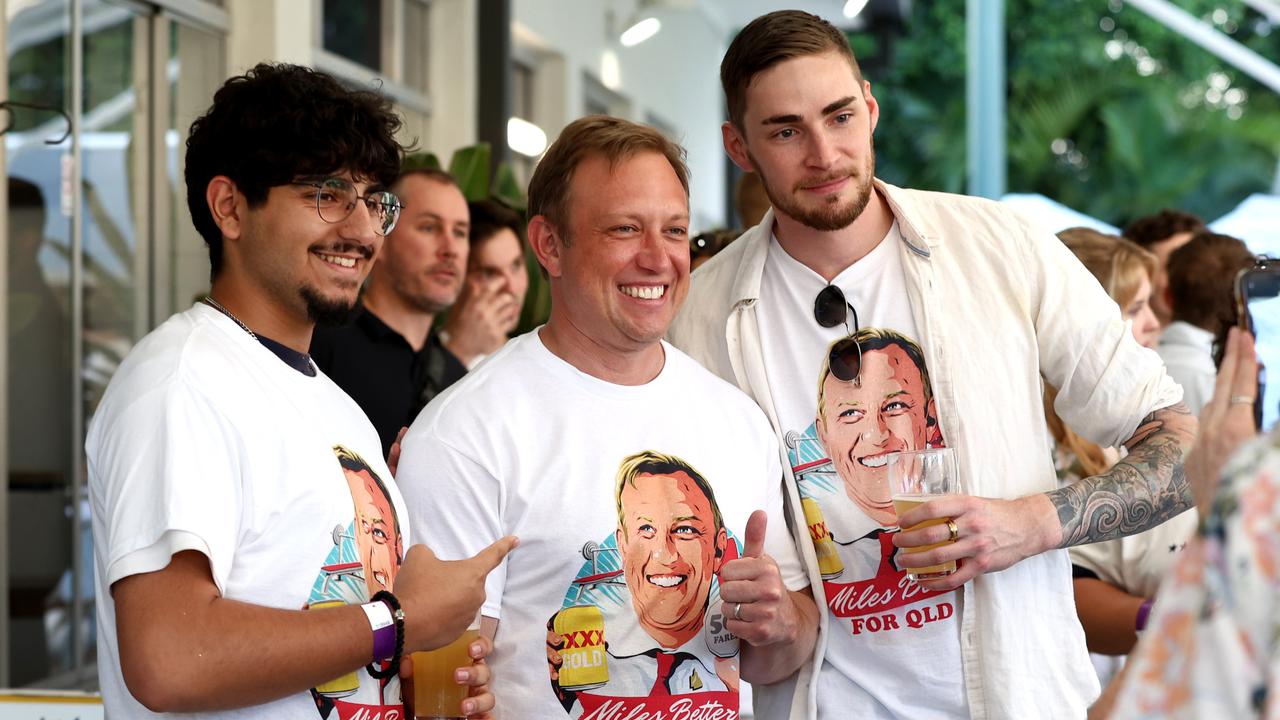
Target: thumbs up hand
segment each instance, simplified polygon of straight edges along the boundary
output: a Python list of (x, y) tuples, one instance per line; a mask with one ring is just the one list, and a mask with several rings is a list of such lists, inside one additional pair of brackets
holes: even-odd
[(777, 563), (763, 552), (767, 526), (767, 514), (762, 510), (756, 510), (749, 518), (746, 529), (742, 556), (724, 563), (720, 572), (720, 594), (726, 619), (726, 628), (741, 640), (753, 646), (761, 646), (792, 642), (798, 634), (801, 622), (790, 593), (783, 583)]

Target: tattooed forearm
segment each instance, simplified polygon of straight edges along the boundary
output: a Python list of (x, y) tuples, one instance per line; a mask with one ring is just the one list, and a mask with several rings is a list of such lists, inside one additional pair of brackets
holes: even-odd
[(1182, 466), (1184, 456), (1194, 442), (1196, 421), (1184, 404), (1180, 403), (1154, 412), (1147, 416), (1131, 438), (1124, 443), (1130, 454), (1106, 473), (1085, 479), (1047, 494), (1056, 508), (1062, 528), (1062, 547), (1104, 541), (1137, 533), (1159, 524), (1193, 506), (1193, 495)]

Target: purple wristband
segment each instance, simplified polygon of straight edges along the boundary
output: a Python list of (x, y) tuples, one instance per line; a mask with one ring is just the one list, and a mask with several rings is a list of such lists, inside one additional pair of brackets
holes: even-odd
[(374, 631), (373, 644), (373, 659), (375, 663), (381, 662), (394, 656), (396, 643), (396, 627), (392, 624)]
[(385, 602), (381, 600), (375, 600), (361, 605), (367, 617), (373, 634), (373, 662), (377, 664), (386, 659), (395, 657), (396, 651), (397, 631), (391, 607)]
[(1150, 612), (1153, 606), (1153, 599), (1147, 598), (1140, 606), (1137, 612), (1135, 620), (1135, 630), (1141, 632), (1145, 630), (1149, 617)]

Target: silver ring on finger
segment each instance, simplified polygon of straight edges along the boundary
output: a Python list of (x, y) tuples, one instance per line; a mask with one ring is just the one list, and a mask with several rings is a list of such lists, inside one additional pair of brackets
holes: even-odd
[(1242, 404), (1252, 405), (1254, 402), (1254, 397), (1246, 395), (1232, 395), (1229, 400), (1229, 404), (1233, 405)]
[(732, 616), (734, 620), (741, 621), (743, 620), (740, 611), (743, 603), (739, 602), (735, 604)]

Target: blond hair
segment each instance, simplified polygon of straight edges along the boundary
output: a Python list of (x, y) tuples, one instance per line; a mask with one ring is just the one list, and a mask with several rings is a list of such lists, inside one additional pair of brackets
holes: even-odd
[(1057, 236), (1095, 277), (1114, 301), (1123, 308), (1135, 300), (1143, 279), (1152, 280), (1158, 268), (1158, 259), (1154, 254), (1131, 241), (1118, 236), (1105, 234), (1088, 228), (1076, 227), (1059, 232)]

